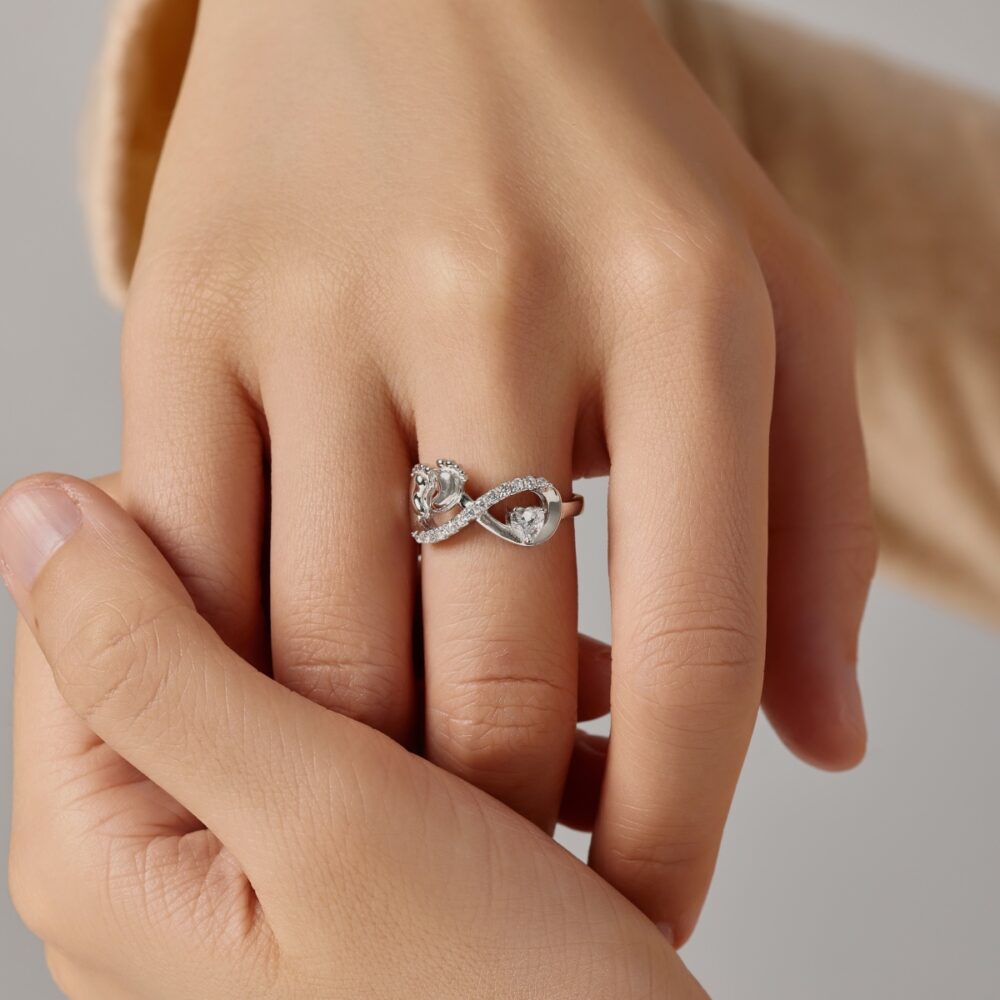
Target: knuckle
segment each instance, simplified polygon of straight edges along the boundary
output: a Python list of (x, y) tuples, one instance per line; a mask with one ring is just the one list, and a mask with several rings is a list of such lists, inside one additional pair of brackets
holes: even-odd
[(642, 309), (650, 302), (676, 306), (679, 299), (692, 304), (721, 301), (730, 296), (742, 298), (763, 283), (756, 257), (741, 229), (728, 220), (709, 215), (694, 222), (677, 216), (677, 212), (672, 208), (664, 211), (654, 211), (641, 220), (637, 219), (625, 227), (624, 235), (617, 236), (602, 256), (620, 291), (627, 295), (627, 300)]
[(188, 344), (196, 339), (200, 342), (206, 333), (227, 332), (249, 312), (256, 298), (257, 269), (248, 265), (230, 251), (207, 257), (195, 251), (180, 262), (171, 258), (146, 265), (137, 275), (132, 287), (124, 324), (124, 344), (127, 348), (137, 341), (148, 347), (166, 339), (170, 348)]
[(504, 305), (528, 295), (537, 284), (531, 280), (531, 264), (537, 257), (532, 238), (521, 232), (499, 213), (483, 212), (469, 217), (461, 226), (447, 228), (439, 225), (434, 231), (411, 238), (414, 248), (409, 258), (430, 300), (440, 306), (456, 308), (464, 311)]
[(195, 614), (190, 606), (136, 595), (127, 601), (106, 601), (83, 610), (70, 635), (53, 659), (53, 668), (65, 697), (87, 722), (100, 716), (138, 722), (161, 699), (165, 682), (184, 653), (186, 640), (185, 635)]
[(702, 884), (706, 885), (721, 836), (724, 818), (717, 815), (706, 815), (692, 807), (675, 809), (669, 817), (657, 813), (650, 807), (639, 805), (619, 808), (597, 846), (602, 867), (612, 870), (619, 880), (633, 884), (651, 881), (660, 883), (694, 885), (704, 876)]
[(610, 253), (612, 309), (626, 318), (622, 326), (629, 350), (612, 352), (608, 362), (614, 367), (627, 365), (629, 382), (634, 384), (636, 371), (648, 373), (651, 391), (661, 392), (664, 361), (679, 375), (687, 374), (704, 386), (723, 378), (724, 397), (730, 397), (733, 380), (758, 385), (773, 375), (775, 348), (774, 319), (770, 293), (753, 251), (742, 237), (710, 231), (682, 238), (646, 231), (617, 243)]
[(756, 260), (749, 251), (745, 251), (749, 259), (736, 264), (726, 263), (719, 266), (714, 258), (693, 265), (693, 276), (687, 279), (689, 291), (687, 318), (698, 333), (695, 343), (707, 346), (706, 358), (713, 366), (729, 358), (736, 366), (751, 366), (755, 372), (754, 362), (762, 359), (765, 368), (773, 369), (775, 348), (774, 317), (770, 293)]
[(660, 882), (684, 876), (692, 869), (704, 864), (707, 848), (702, 838), (698, 838), (689, 832), (686, 836), (679, 838), (668, 833), (651, 840), (648, 831), (642, 840), (635, 833), (620, 837), (617, 842), (606, 847), (605, 855), (608, 862), (619, 872), (628, 871), (630, 880), (643, 884), (651, 881)]
[(417, 270), (415, 281), (422, 290), (421, 307), (428, 311), (428, 321), (446, 330), (462, 330), (461, 337), (436, 337), (425, 345), (425, 356), (416, 377), (425, 379), (430, 366), (462, 371), (462, 386), (492, 387), (497, 393), (527, 395), (536, 400), (544, 384), (550, 390), (555, 377), (563, 388), (567, 386), (578, 361), (578, 348), (570, 339), (550, 335), (552, 312), (564, 307), (563, 255), (532, 234), (524, 233), (493, 216), (472, 222), (458, 232), (441, 231), (421, 238), (408, 266)]
[(108, 901), (118, 907), (123, 915), (131, 915), (141, 906), (150, 927), (177, 925), (196, 926), (204, 929), (205, 937), (202, 943), (210, 947), (227, 945), (245, 929), (245, 919), (248, 903), (252, 903), (252, 889), (241, 869), (232, 856), (210, 832), (202, 830), (189, 833), (180, 838), (169, 837), (152, 839), (139, 847), (131, 844), (120, 853), (124, 856), (113, 865), (107, 892)]
[(429, 711), (429, 733), (427, 739), (434, 761), (477, 783), (481, 781), (520, 783), (525, 772), (537, 773), (539, 768), (549, 771), (552, 765), (552, 743), (560, 742), (557, 727), (553, 725), (553, 713), (532, 705), (506, 704), (499, 707), (478, 702), (474, 705), (460, 706), (452, 711), (440, 705)]
[(764, 655), (763, 614), (747, 587), (732, 575), (677, 572), (640, 597), (630, 612), (626, 644), (629, 667), (619, 678), (624, 687), (659, 717), (660, 724), (676, 726), (678, 707), (686, 711), (687, 724), (699, 731), (717, 725), (720, 708), (744, 712), (759, 700)]
[(575, 697), (572, 683), (566, 676), (566, 667), (552, 651), (533, 643), (499, 640), (456, 642), (434, 663), (440, 680), (430, 712), (428, 740), (437, 755), (468, 773), (496, 778), (508, 771), (515, 760), (519, 772), (542, 767), (549, 771), (559, 756), (559, 745), (565, 742), (567, 752), (572, 738)]
[(131, 283), (122, 329), (122, 371), (127, 387), (136, 380), (161, 382), (166, 374), (185, 380), (216, 375), (228, 368), (229, 354), (224, 347), (262, 324), (261, 314), (269, 306), (273, 285), (269, 261), (277, 255), (256, 248), (252, 239), (241, 237), (241, 231), (214, 230), (207, 234), (198, 233), (159, 249), (157, 253), (139, 265)]
[(386, 732), (394, 732), (404, 725), (409, 712), (408, 658), (397, 637), (373, 620), (361, 622), (351, 615), (336, 611), (331, 601), (328, 607), (301, 607), (284, 623), (275, 642), (275, 671), (283, 684), (312, 701)]

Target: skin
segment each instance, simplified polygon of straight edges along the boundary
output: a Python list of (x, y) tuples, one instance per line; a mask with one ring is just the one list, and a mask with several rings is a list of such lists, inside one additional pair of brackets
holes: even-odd
[[(680, 944), (692, 931), (707, 890), (730, 802), (761, 699), (779, 734), (797, 754), (820, 767), (847, 768), (862, 758), (866, 735), (855, 674), (857, 633), (876, 554), (854, 394), (850, 311), (824, 258), (634, 0), (460, 2), (206, 0), (155, 185), (127, 309), (123, 343), (125, 504), (168, 559), (198, 610), (232, 649), (290, 689), (412, 747), (419, 731), (426, 756), (551, 831), (576, 749), (590, 779), (570, 782), (573, 823), (594, 829), (591, 865)], [(405, 494), (412, 462), (459, 459), (479, 492), (513, 475), (543, 474), (568, 494), (574, 477), (610, 474), (610, 561), (613, 631), (610, 749), (576, 737), (579, 673), (573, 529), (567, 524), (537, 551), (514, 548), (475, 528), (415, 559)], [(413, 641), (418, 591), (420, 645)]]
[[(298, 998), (566, 998), (705, 1000), (705, 995), (654, 926), (616, 891), (512, 810), (375, 731), (287, 690), (234, 653), (198, 614), (178, 577), (130, 517), (98, 487), (67, 477), (43, 476), (20, 482), (0, 498), (0, 567), (23, 616), (16, 655), (15, 778), (10, 868), (11, 893), (26, 923), (42, 937), (55, 980), (71, 1000), (170, 1000), (191, 996), (239, 1000)], [(61, 509), (62, 535), (55, 540), (37, 512)], [(32, 533), (48, 557), (24, 568)], [(27, 498), (34, 512), (28, 524), (9, 513)]]

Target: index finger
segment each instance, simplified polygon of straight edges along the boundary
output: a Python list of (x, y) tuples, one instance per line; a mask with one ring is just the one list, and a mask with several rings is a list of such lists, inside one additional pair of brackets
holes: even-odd
[[(350, 720), (332, 721), (328, 712), (276, 684), (232, 651), (195, 610), (192, 601), (162, 555), (125, 512), (95, 487), (70, 477), (42, 476), (20, 482), (0, 497), (0, 556), (5, 580), (52, 669), (60, 694), (95, 735), (207, 825), (228, 846), (250, 876), (273, 872), (273, 849), (262, 835), (275, 812), (276, 797), (290, 814), (297, 814), (303, 768), (315, 765), (287, 752), (299, 739), (348, 751)], [(308, 835), (313, 819), (327, 827), (339, 817), (319, 812), (297, 819), (296, 831)]]
[(751, 295), (740, 311), (712, 308), (699, 317), (697, 329), (678, 330), (656, 342), (657, 354), (614, 366), (608, 392), (607, 436), (611, 463), (609, 518), (612, 607), (612, 684), (611, 743), (591, 854), (592, 865), (679, 944), (691, 933), (708, 887), (733, 792), (756, 719), (762, 682), (765, 640), (768, 440), (774, 353), (769, 307)]

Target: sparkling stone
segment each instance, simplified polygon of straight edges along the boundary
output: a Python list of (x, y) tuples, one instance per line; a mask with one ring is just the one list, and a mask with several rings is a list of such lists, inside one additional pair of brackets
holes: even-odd
[(545, 509), (537, 506), (517, 507), (510, 511), (508, 518), (508, 523), (514, 535), (524, 544), (531, 544), (540, 531), (545, 521)]

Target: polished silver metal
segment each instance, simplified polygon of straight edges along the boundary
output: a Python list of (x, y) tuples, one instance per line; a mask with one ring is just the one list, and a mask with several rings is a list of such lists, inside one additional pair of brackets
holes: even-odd
[[(440, 458), (434, 467), (422, 464), (415, 465), (411, 473), (411, 504), (419, 527), (411, 535), (420, 544), (433, 544), (451, 537), (474, 521), (498, 537), (518, 546), (529, 547), (540, 545), (552, 537), (562, 519), (576, 516), (583, 511), (583, 498), (574, 493), (564, 501), (558, 490), (545, 478), (533, 476), (521, 477), (502, 483), (475, 499), (466, 492), (467, 474), (457, 462)], [(518, 506), (509, 511), (504, 522), (491, 514), (488, 509), (508, 497), (530, 491), (540, 499), (540, 506)], [(437, 524), (435, 516), (455, 509), (459, 511), (449, 519)]]

